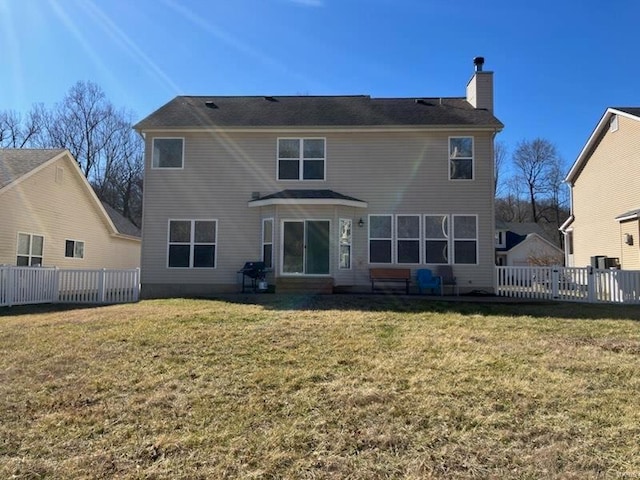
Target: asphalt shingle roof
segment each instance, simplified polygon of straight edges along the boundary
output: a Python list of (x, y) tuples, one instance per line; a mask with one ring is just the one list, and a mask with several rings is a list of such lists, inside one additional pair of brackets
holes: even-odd
[(118, 232), (122, 234), (140, 238), (141, 236), (141, 231), (138, 227), (116, 210), (108, 204), (102, 200), (102, 205), (110, 218), (114, 224)]
[(503, 125), (490, 111), (473, 108), (464, 98), (372, 98), (366, 95), (349, 96), (280, 96), (276, 97), (250, 96), (178, 96), (139, 122), (134, 128), (141, 130), (164, 128), (225, 127), (346, 127), (375, 126), (488, 126), (500, 129)]
[(640, 118), (640, 107), (611, 107), (613, 108), (620, 111), (633, 115)]
[(357, 202), (361, 202), (361, 200), (326, 189), (315, 190), (313, 189), (288, 189), (261, 197), (254, 201), (258, 201), (276, 199), (321, 199), (344, 200)]
[(3, 188), (58, 155), (65, 151), (62, 149), (0, 149), (0, 188)]

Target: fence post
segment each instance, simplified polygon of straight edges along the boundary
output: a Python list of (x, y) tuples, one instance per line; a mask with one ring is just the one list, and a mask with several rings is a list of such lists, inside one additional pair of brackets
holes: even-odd
[(559, 297), (559, 285), (560, 281), (559, 270), (558, 266), (553, 266), (551, 270), (551, 278), (552, 294), (552, 298), (556, 301)]
[(140, 295), (140, 267), (139, 267), (135, 269), (134, 292), (134, 300), (135, 302), (139, 301)]
[(13, 266), (9, 266), (7, 281), (8, 279), (7, 292), (7, 304), (9, 307), (13, 306), (15, 286), (15, 271)]
[(60, 272), (59, 268), (55, 265), (54, 269), (53, 294), (52, 303), (58, 303), (59, 301), (59, 284), (60, 284), (59, 280)]
[(107, 269), (103, 268), (100, 273), (98, 289), (98, 303), (104, 303), (105, 299), (105, 284), (106, 270)]
[(594, 270), (593, 266), (587, 266), (587, 285), (588, 297), (587, 299), (589, 303), (595, 303), (595, 279)]

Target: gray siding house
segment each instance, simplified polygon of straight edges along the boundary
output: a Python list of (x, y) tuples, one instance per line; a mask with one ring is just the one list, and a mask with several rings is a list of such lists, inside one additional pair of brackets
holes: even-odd
[(269, 270), (267, 281), (279, 292), (369, 291), (369, 268), (378, 267), (418, 269), (450, 264), (462, 290), (494, 290), (493, 140), (503, 126), (493, 114), (493, 72), (483, 71), (483, 60), (479, 57), (464, 98), (372, 98), (368, 96), (178, 96), (134, 126), (146, 141), (142, 256), (141, 267), (142, 295), (148, 298), (180, 295), (195, 296), (240, 291), (241, 275), (237, 273), (247, 261), (264, 261)]

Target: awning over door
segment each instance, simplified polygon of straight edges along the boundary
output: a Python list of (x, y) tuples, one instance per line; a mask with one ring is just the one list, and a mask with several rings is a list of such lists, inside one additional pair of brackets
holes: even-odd
[(248, 202), (248, 207), (259, 207), (275, 205), (336, 205), (360, 208), (367, 208), (368, 204), (361, 200), (326, 189), (318, 190), (302, 190), (293, 189), (282, 191), (257, 198)]

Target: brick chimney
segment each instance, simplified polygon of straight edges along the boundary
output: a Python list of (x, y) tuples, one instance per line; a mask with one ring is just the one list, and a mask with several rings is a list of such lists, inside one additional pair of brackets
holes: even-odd
[(493, 114), (493, 72), (483, 71), (484, 57), (474, 57), (475, 71), (466, 88), (466, 99), (475, 109), (486, 109)]

